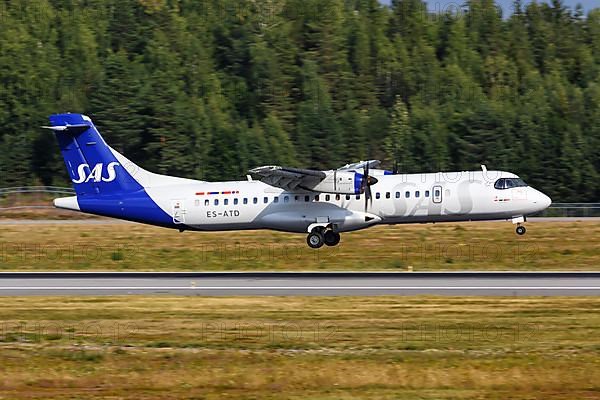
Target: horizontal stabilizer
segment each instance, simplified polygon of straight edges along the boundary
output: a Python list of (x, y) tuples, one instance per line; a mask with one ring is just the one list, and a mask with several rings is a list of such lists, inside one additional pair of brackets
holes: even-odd
[(41, 126), (41, 128), (45, 129), (54, 130), (52, 131), (66, 132), (72, 134), (77, 134), (83, 132), (91, 127), (89, 126), (91, 125), (83, 124), (75, 124), (73, 125), (50, 126)]

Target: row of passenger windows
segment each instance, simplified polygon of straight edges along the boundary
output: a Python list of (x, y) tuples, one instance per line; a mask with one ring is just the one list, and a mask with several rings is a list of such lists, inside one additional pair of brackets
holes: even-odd
[[(259, 197), (255, 197), (251, 199), (247, 198), (242, 199), (241, 203), (245, 205), (249, 204), (250, 200), (252, 204), (259, 204)], [(236, 198), (232, 198), (231, 204), (236, 205), (240, 204), (240, 199)], [(290, 196), (283, 196), (283, 203), (290, 203)], [(226, 198), (226, 199), (221, 200), (223, 205), (229, 205), (231, 200)], [(273, 198), (273, 203), (279, 203), (281, 197), (277, 196)], [(307, 202), (311, 201), (311, 196), (305, 194), (304, 201)], [(265, 196), (263, 199), (263, 203), (265, 204), (269, 203), (269, 197)], [(210, 205), (210, 200), (205, 198), (204, 203), (205, 207)], [(220, 199), (214, 199), (213, 202), (214, 205), (220, 205)], [(294, 196), (295, 201), (302, 201), (301, 196)], [(200, 201), (198, 198), (195, 202), (196, 207), (200, 205)], [(318, 200), (318, 196), (315, 196), (315, 200), (319, 201)]]
[[(324, 195), (314, 195), (316, 196), (306, 195), (302, 196), (298, 195), (293, 196), (294, 202), (309, 202), (313, 200), (318, 202), (322, 200), (329, 203), (333, 197), (336, 201), (340, 201), (342, 197), (340, 194), (332, 195), (326, 194)], [(225, 205), (240, 205), (240, 198), (227, 199), (227, 198), (221, 200), (215, 198), (212, 203), (216, 206), (220, 204)], [(273, 203), (278, 203), (281, 201), (284, 203), (289, 203), (291, 199), (291, 196), (286, 195), (284, 196), (277, 196), (273, 197)], [(246, 205), (250, 203), (255, 204), (259, 203), (259, 197), (255, 197), (251, 199), (247, 198), (241, 198), (241, 204)], [(416, 191), (413, 193), (407, 190), (404, 194), (404, 198), (411, 198), (413, 195), (416, 199), (421, 197), (421, 191)], [(434, 197), (439, 197), (442, 192), (438, 189), (434, 189)], [(423, 191), (423, 197), (428, 198), (430, 197), (430, 190)], [(392, 192), (385, 192), (385, 198), (389, 200), (392, 196)], [(269, 197), (265, 196), (261, 201), (265, 204), (269, 204)], [(376, 191), (375, 195), (375, 199), (379, 199), (382, 197), (382, 193)], [(211, 202), (209, 199), (204, 199), (204, 206), (209, 206)], [(397, 199), (402, 197), (400, 192), (395, 192), (395, 198)], [(201, 202), (198, 198), (195, 202), (195, 206), (200, 206)], [(350, 195), (345, 195), (345, 200), (349, 200), (353, 197)], [(360, 200), (361, 195), (355, 195), (356, 200)]]

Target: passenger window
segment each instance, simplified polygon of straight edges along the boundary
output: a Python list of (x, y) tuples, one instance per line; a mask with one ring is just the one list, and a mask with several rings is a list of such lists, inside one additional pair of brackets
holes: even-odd
[(228, 199), (224, 199), (224, 205), (228, 205)]
[(280, 197), (276, 196), (274, 198), (274, 203), (278, 203), (279, 202), (279, 198)]
[(258, 198), (254, 197), (253, 199), (253, 203), (256, 204), (258, 203)]
[(386, 199), (389, 199), (391, 197), (391, 193), (390, 192), (386, 192)]
[(376, 199), (380, 199), (381, 196), (379, 192), (377, 192), (376, 195)]
[(346, 195), (346, 200), (350, 200), (351, 196), (350, 195)]
[(356, 196), (356, 200), (360, 200), (360, 194), (357, 194)]
[(234, 198), (233, 203), (234, 205), (238, 205), (238, 198)]
[(294, 197), (295, 201), (299, 201), (299, 196), (297, 195)]
[(265, 204), (268, 203), (268, 197), (264, 197), (264, 202)]
[(209, 201), (207, 198), (204, 203), (205, 206), (209, 206)]
[(305, 197), (305, 202), (309, 202), (310, 201), (310, 197), (311, 196), (307, 195)]
[(214, 204), (216, 207), (219, 203), (219, 200), (217, 199), (214, 200)]
[(439, 197), (441, 193), (440, 190), (436, 189), (435, 192), (435, 196), (438, 197)]
[(331, 199), (330, 195), (326, 195), (325, 197), (325, 201), (330, 201), (330, 197)]
[(400, 192), (396, 192), (395, 195), (395, 196), (397, 199), (401, 197), (400, 194)]
[(339, 201), (341, 197), (340, 196), (339, 194), (336, 194), (336, 201)]
[(315, 197), (315, 201), (317, 201), (318, 202), (320, 198), (320, 195), (316, 195)]
[(284, 196), (284, 203), (288, 203), (289, 201), (289, 196)]
[(415, 192), (415, 196), (416, 198), (420, 197), (420, 192), (418, 191)]
[(408, 198), (410, 197), (410, 192), (408, 191), (405, 192), (405, 197)]
[(430, 195), (430, 194), (429, 190), (426, 190), (425, 192), (425, 196), (427, 199)]
[(243, 203), (244, 205), (248, 204), (248, 199), (247, 198), (243, 198)]

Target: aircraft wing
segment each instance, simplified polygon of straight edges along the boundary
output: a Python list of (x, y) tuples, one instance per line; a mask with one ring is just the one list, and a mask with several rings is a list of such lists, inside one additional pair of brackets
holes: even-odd
[(365, 168), (368, 164), (369, 169), (377, 168), (381, 163), (379, 160), (369, 160), (365, 161), (362, 161), (345, 165), (339, 168), (338, 167), (338, 171), (351, 170), (361, 170)]
[(252, 175), (256, 176), (263, 182), (272, 186), (281, 188), (288, 191), (293, 191), (297, 189), (306, 189), (314, 187), (327, 177), (326, 173), (322, 171), (278, 166), (263, 166), (252, 169), (249, 171)]

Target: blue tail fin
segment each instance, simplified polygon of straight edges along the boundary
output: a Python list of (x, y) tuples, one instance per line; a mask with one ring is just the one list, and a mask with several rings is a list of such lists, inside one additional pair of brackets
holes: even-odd
[(97, 196), (121, 194), (139, 191), (143, 188), (125, 168), (130, 166), (123, 166), (115, 156), (116, 152), (107, 145), (89, 117), (81, 114), (57, 114), (50, 116), (51, 127), (47, 127), (55, 132), (66, 166), (74, 186), (77, 196)]

